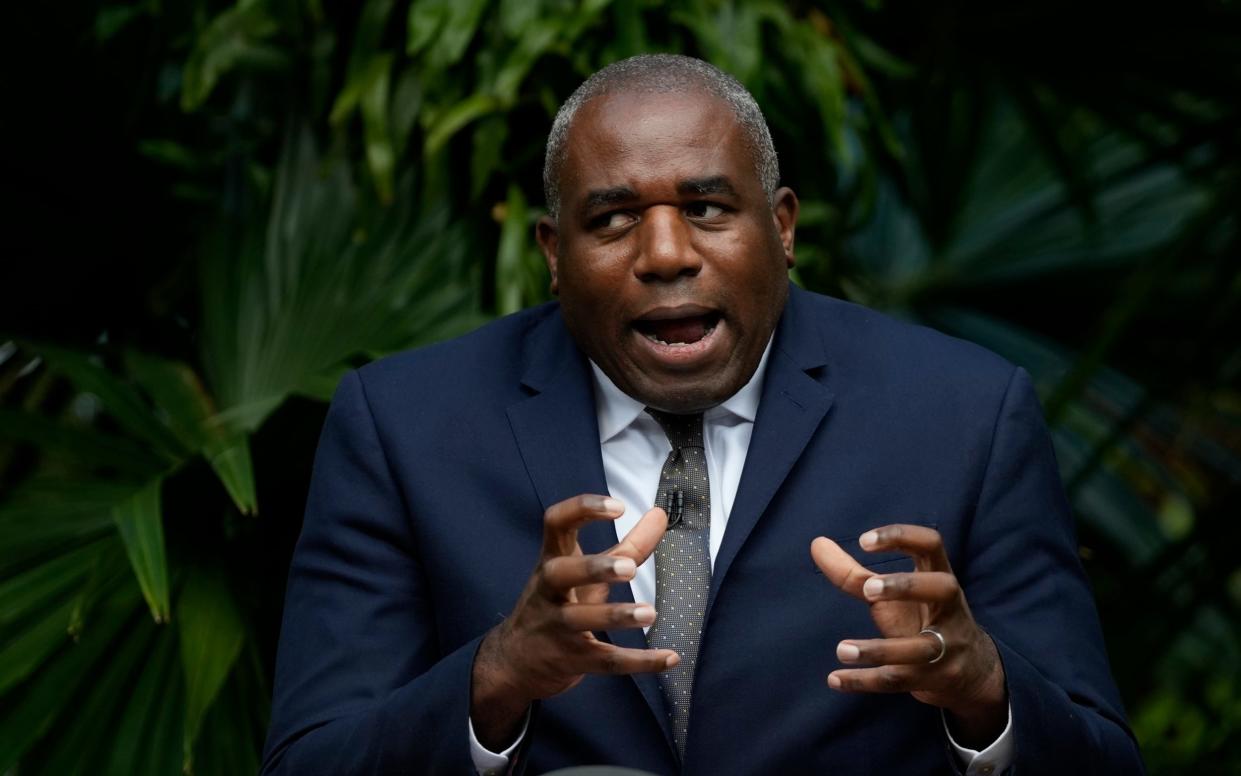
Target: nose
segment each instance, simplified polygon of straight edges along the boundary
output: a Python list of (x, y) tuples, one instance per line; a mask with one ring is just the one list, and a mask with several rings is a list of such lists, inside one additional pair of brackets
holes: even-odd
[(693, 244), (690, 231), (692, 227), (684, 221), (679, 208), (668, 206), (649, 207), (642, 220), (639, 246), (640, 254), (634, 266), (634, 274), (643, 281), (661, 280), (668, 283), (682, 276), (689, 277), (697, 275), (702, 269), (702, 258)]

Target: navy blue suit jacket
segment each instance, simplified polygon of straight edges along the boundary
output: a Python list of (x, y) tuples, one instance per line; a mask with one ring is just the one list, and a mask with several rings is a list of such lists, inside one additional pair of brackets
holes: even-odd
[[(862, 554), (855, 539), (867, 529), (891, 522), (923, 523), (939, 530), (976, 620), (994, 637), (1007, 672), (1019, 774), (1133, 774), (1142, 768), (1109, 671), (1092, 598), (1077, 558), (1073, 527), (1035, 394), (1025, 372), (975, 346), (793, 287), (777, 329), (748, 456), (713, 574), (684, 763), (678, 764), (654, 676), (594, 676), (537, 706), (519, 765), (533, 774), (572, 764), (620, 764), (663, 774), (928, 774), (953, 772), (938, 711), (905, 695), (845, 695), (826, 688), (838, 640), (876, 635), (865, 605), (833, 588), (810, 561), (810, 540), (827, 534), (880, 573), (913, 567), (899, 554)], [(552, 303), (499, 320), (459, 340), (380, 360), (344, 377), (332, 404), (319, 446), (303, 532), (294, 556), (286, 602), (264, 772), (281, 774), (472, 773), (467, 731), (471, 662), (482, 635), (509, 612), (538, 558), (544, 508), (579, 492), (606, 493), (589, 368)], [(579, 539), (586, 554), (603, 551), (616, 541), (607, 522), (587, 526)], [(641, 629), (606, 633), (617, 644), (643, 646)], [(632, 600), (624, 584), (613, 586), (613, 600)]]

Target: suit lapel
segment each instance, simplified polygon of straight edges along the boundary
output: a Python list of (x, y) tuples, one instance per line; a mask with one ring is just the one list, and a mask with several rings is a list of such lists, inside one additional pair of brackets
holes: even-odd
[[(588, 363), (572, 341), (557, 311), (543, 320), (530, 334), (522, 383), (532, 395), (510, 406), (507, 411), (512, 432), (543, 509), (564, 499), (583, 493), (608, 494), (600, 448), (592, 379)], [(668, 745), (675, 750), (661, 689), (654, 674), (637, 674), (632, 677), (659, 724)], [(578, 540), (584, 554), (601, 554), (616, 544), (615, 527), (610, 521), (594, 521), (580, 529)], [(600, 634), (617, 646), (639, 649), (648, 648), (641, 629), (619, 629)], [(633, 602), (632, 593), (628, 584), (612, 585), (608, 599), (615, 602)]]
[(764, 379), (764, 385), (745, 464), (723, 539), (714, 564), (708, 604), (708, 614), (731, 565), (764, 511), (815, 433), (832, 404), (833, 396), (826, 387), (808, 373), (825, 366), (826, 358), (816, 322), (804, 308), (807, 303), (800, 289), (791, 286), (790, 295), (778, 328)]
[(531, 335), (523, 384), (532, 395), (513, 404), (507, 410), (510, 425), (524, 463), (543, 508), (579, 493), (607, 493), (600, 450), (592, 389), (586, 360), (576, 351), (556, 313), (540, 322)]

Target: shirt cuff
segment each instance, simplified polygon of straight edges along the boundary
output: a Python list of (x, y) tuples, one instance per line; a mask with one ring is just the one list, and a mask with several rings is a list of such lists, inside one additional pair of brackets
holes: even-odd
[(978, 751), (961, 746), (953, 738), (948, 726), (946, 718), (941, 709), (941, 717), (946, 735), (960, 765), (964, 767), (966, 776), (992, 776), (1002, 773), (1012, 765), (1014, 745), (1013, 741), (1011, 704), (1009, 703), (1006, 726), (998, 738), (983, 750)]
[(473, 727), (472, 720), (468, 720), (470, 751), (472, 761), (476, 771), (483, 776), (498, 776), (506, 772), (509, 768), (511, 756), (521, 744), (526, 735), (530, 719), (530, 713), (528, 710), (519, 733), (513, 744), (500, 753), (491, 752), (478, 741)]

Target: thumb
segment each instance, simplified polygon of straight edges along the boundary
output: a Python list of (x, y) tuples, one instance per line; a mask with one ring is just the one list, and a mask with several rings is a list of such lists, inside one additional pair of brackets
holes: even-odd
[(825, 537), (818, 537), (812, 541), (810, 551), (815, 564), (832, 583), (848, 594), (863, 601), (867, 600), (862, 591), (863, 583), (874, 574), (859, 563), (835, 542)]
[(667, 528), (668, 520), (666, 513), (662, 508), (656, 507), (647, 511), (639, 521), (621, 541), (607, 553), (632, 558), (638, 566), (644, 563), (660, 542)]

